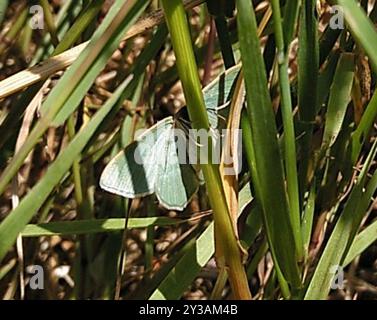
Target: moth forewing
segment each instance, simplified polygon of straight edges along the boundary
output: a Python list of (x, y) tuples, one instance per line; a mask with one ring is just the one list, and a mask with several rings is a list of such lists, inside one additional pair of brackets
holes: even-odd
[(170, 117), (159, 122), (144, 132), (132, 143), (122, 151), (107, 165), (100, 178), (100, 185), (102, 189), (115, 194), (129, 198), (143, 197), (155, 193), (155, 188), (156, 180), (158, 172), (158, 165), (161, 155), (161, 146), (164, 142), (164, 138), (166, 131), (171, 129), (173, 121), (174, 120)]

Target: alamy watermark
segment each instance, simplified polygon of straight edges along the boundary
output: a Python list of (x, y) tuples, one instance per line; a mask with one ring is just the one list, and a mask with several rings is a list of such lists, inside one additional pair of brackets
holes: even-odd
[(29, 285), (32, 290), (43, 290), (44, 288), (44, 270), (42, 266), (38, 265), (31, 265), (26, 268), (26, 272), (30, 275)]
[(337, 5), (335, 5), (330, 8), (330, 13), (332, 14), (332, 18), (331, 16), (329, 23), (330, 28), (336, 30), (338, 29), (343, 30), (345, 27), (345, 22), (344, 13), (342, 7)]
[[(330, 12), (332, 15), (331, 19), (330, 17), (329, 25), (331, 29), (343, 29), (345, 28), (345, 24), (344, 13), (341, 6), (335, 5), (330, 7)], [(29, 22), (32, 29), (40, 29), (38, 30), (44, 29), (44, 13), (43, 8), (39, 5), (34, 5), (29, 8), (29, 12), (32, 17), (31, 18)]]
[[(140, 143), (133, 151), (135, 162), (140, 165), (147, 166), (157, 165), (166, 166), (166, 164), (181, 164), (200, 165), (212, 163), (218, 165), (221, 163), (224, 165), (224, 175), (237, 175), (241, 172), (242, 166), (242, 129), (231, 130), (225, 129), (222, 130), (212, 129), (208, 131), (204, 129), (197, 130), (195, 129), (185, 130), (178, 128), (167, 129), (163, 127), (158, 128), (154, 131), (146, 131), (142, 129), (135, 134), (139, 137), (139, 141), (144, 140), (144, 143)], [(232, 141), (233, 151), (232, 155), (229, 148), (224, 148), (228, 141)], [(150, 152), (146, 156), (145, 146), (151, 146)]]
[[(28, 277), (27, 283), (31, 290), (44, 290), (45, 286), (45, 281), (44, 268), (40, 265), (28, 265), (25, 270)], [(53, 275), (58, 279), (64, 279), (68, 285), (72, 288), (74, 287), (74, 280), (71, 278), (70, 273), (71, 267), (67, 265), (61, 265), (54, 268), (53, 271)]]
[(30, 27), (35, 30), (40, 30), (44, 29), (44, 13), (43, 8), (39, 5), (34, 5), (29, 8), (29, 12), (31, 16), (29, 23)]
[(330, 272), (332, 276), (331, 282), (330, 284), (330, 288), (334, 290), (340, 289), (340, 290), (344, 289), (344, 271), (343, 267), (338, 265), (335, 265), (330, 268)]

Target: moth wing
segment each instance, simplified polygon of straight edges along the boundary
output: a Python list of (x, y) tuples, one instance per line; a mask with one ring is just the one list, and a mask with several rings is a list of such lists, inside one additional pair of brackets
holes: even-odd
[(230, 103), (233, 93), (241, 68), (239, 65), (238, 65), (229, 69), (223, 73), (212, 82), (204, 88), (203, 92), (209, 121), (211, 128), (222, 129), (218, 127), (226, 127), (226, 119), (228, 115)]
[(141, 197), (149, 195), (155, 192), (155, 188), (159, 167), (157, 163), (165, 156), (161, 154), (161, 148), (165, 149), (166, 139), (166, 132), (172, 128), (173, 124), (173, 119), (169, 116), (144, 132), (139, 138), (129, 145), (114, 158), (110, 162), (106, 167), (103, 172), (100, 179), (100, 184), (101, 188), (107, 191), (124, 197), (131, 198)]
[[(187, 162), (187, 154), (185, 149), (178, 149), (183, 147), (182, 145), (178, 145), (173, 130), (171, 130), (167, 147), (166, 154), (167, 156), (165, 165), (162, 171), (158, 175), (156, 182), (156, 195), (160, 203), (168, 210), (176, 210), (180, 211), (184, 210), (198, 189), (199, 183), (196, 173), (192, 166)], [(179, 141), (183, 141), (181, 138)]]

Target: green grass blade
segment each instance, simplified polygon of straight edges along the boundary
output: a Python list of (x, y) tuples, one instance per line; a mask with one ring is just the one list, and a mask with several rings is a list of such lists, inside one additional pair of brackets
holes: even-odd
[[(104, 233), (122, 231), (125, 225), (125, 218), (110, 218), (108, 219), (82, 220), (76, 221), (56, 222), (44, 223), (36, 225), (32, 224), (27, 225), (21, 233), (23, 237), (35, 237), (59, 235), (76, 235), (87, 234)], [(145, 228), (153, 226), (168, 226), (181, 224), (186, 222), (185, 220), (165, 218), (166, 217), (149, 217), (147, 218), (130, 218), (128, 221), (128, 228), (132, 229)]]
[(3, 0), (2, 2), (1, 0), (0, 7), (0, 25), (1, 25), (7, 9), (9, 2), (9, 0)]
[[(327, 60), (333, 49), (342, 31), (341, 29), (334, 29), (329, 25), (325, 30), (322, 35), (320, 41), (320, 46), (319, 50), (320, 54), (319, 63), (321, 67), (326, 60)], [(321, 90), (319, 90), (320, 94)]]
[(377, 91), (375, 91), (372, 98), (369, 103), (356, 130), (352, 135), (352, 160), (354, 164), (356, 163), (363, 145), (367, 140), (370, 132), (373, 127), (375, 120), (377, 116)]
[(256, 188), (256, 198), (263, 210), (266, 231), (269, 239), (269, 243), (275, 264), (279, 265), (286, 279), (294, 286), (300, 286), (300, 277), (297, 264), (296, 247), (288, 207), (288, 201), (286, 191), (282, 160), (277, 137), (277, 132), (272, 105), (269, 95), (264, 64), (260, 49), (260, 43), (257, 34), (257, 27), (255, 14), (248, 0), (237, 0), (239, 37), (247, 95), (247, 105), (254, 151), (256, 169), (259, 178), (253, 180), (253, 184), (259, 184)]
[(190, 248), (186, 254), (180, 259), (160, 285), (153, 293), (149, 299), (152, 300), (176, 300), (180, 298), (189, 285), (213, 255), (215, 250), (214, 241), (214, 225), (212, 222), (197, 240), (194, 246)]
[(331, 87), (327, 113), (326, 116), (326, 122), (324, 132), (323, 145), (326, 149), (332, 146), (336, 140), (340, 132), (346, 113), (348, 105), (351, 100), (351, 92), (353, 83), (355, 67), (354, 59), (355, 60), (354, 54), (345, 53), (340, 56), (335, 74), (333, 83)]
[(314, 217), (315, 210), (316, 190), (316, 186), (314, 181), (311, 188), (307, 202), (304, 212), (302, 220), (302, 227), (301, 229), (303, 241), (303, 245), (306, 256), (307, 258), (310, 243), (312, 234), (313, 221)]
[[(196, 278), (203, 266), (205, 266), (212, 257), (215, 252), (214, 235), (213, 222), (206, 229), (198, 238), (193, 246), (192, 245), (178, 262), (174, 266), (151, 296), (150, 299), (175, 299), (179, 299), (187, 289), (192, 281)], [(246, 185), (240, 192), (239, 207), (239, 216), (243, 210), (252, 199), (250, 191), (250, 186)]]
[[(166, 20), (171, 37), (173, 47), (176, 59), (178, 73), (181, 81), (189, 115), (193, 129), (209, 132), (210, 128), (199, 77), (198, 70), (193, 50), (190, 34), (189, 27), (183, 5), (182, 0), (162, 0)], [(207, 146), (209, 163), (201, 163), (200, 166), (202, 170), (208, 193), (209, 200), (214, 214), (214, 219), (219, 236), (219, 246), (222, 248), (221, 253), (225, 256), (221, 257), (226, 265), (233, 292), (236, 298), (243, 299), (247, 299), (251, 298), (250, 292), (245, 270), (241, 260), (241, 256), (229, 211), (220, 175), (219, 166), (212, 163), (212, 150), (213, 142), (211, 137), (209, 137)]]
[(346, 266), (352, 262), (355, 258), (361, 254), (377, 240), (377, 221), (375, 221), (356, 236), (354, 241), (344, 261), (343, 265)]
[(275, 40), (277, 48), (277, 57), (279, 77), (279, 81), (281, 100), (281, 104), (284, 132), (283, 140), (284, 144), (285, 169), (287, 184), (287, 190), (289, 201), (289, 209), (292, 228), (296, 245), (298, 262), (303, 261), (303, 248), (301, 230), (301, 219), (299, 195), (297, 167), (296, 143), (295, 138), (295, 130), (294, 126), (291, 94), (291, 90), (288, 71), (289, 67), (289, 53), (290, 43), (284, 45), (283, 28), (283, 24), (281, 23), (280, 2), (277, 0), (273, 0), (272, 3), (275, 34)]
[(326, 105), (329, 97), (331, 85), (333, 82), (336, 69), (338, 64), (340, 54), (334, 53), (336, 54), (332, 54), (325, 68), (323, 69), (318, 78), (318, 101), (317, 112), (321, 110), (320, 109)]
[(317, 32), (318, 28), (318, 24), (315, 14), (316, 0), (304, 0), (301, 9), (299, 35), (298, 66), (299, 70), (298, 71), (299, 107), (300, 119), (304, 122), (312, 123), (316, 115), (317, 101), (317, 88), (319, 64), (319, 49)]
[[(149, 2), (148, 0), (140, 0), (135, 2), (134, 6), (126, 8), (125, 6), (113, 9), (120, 11), (115, 15), (112, 11), (107, 14), (113, 14), (113, 19), (105, 30), (106, 24), (101, 24), (100, 27), (93, 36), (91, 41), (77, 60), (70, 68), (59, 82), (54, 92), (53, 91), (44, 105), (41, 110), (45, 112), (53, 106), (47, 102), (57, 100), (63, 88), (71, 94), (65, 97), (62, 105), (53, 121), (53, 125), (58, 126), (63, 124), (77, 107), (82, 99), (106, 64), (109, 59), (118, 46), (127, 30), (131, 27), (147, 6)], [(68, 93), (65, 92), (64, 96)], [(75, 88), (72, 84), (75, 84)]]
[(39, 0), (40, 5), (43, 9), (44, 19), (46, 24), (46, 28), (49, 32), (52, 44), (56, 47), (59, 43), (59, 39), (57, 35), (55, 22), (54, 19), (49, 2), (46, 0)]
[(62, 39), (59, 44), (54, 51), (54, 55), (57, 55), (61, 53), (69, 48), (69, 46), (77, 41), (83, 32), (94, 19), (100, 11), (103, 4), (105, 0), (93, 0), (87, 7), (82, 14), (80, 14), (76, 21)]
[(291, 0), (286, 2), (283, 13), (284, 14), (283, 19), (284, 40), (286, 52), (286, 54), (288, 53), (291, 43), (294, 38), (297, 24), (299, 15), (299, 11), (301, 3), (301, 1), (299, 0)]
[(145, 0), (138, 1), (134, 8), (130, 2), (126, 2), (130, 5), (123, 5), (123, 1), (118, 0), (113, 6), (87, 47), (80, 56), (54, 88), (41, 108), (42, 116), (40, 120), (32, 131), (22, 147), (5, 170), (0, 177), (0, 194), (3, 193), (4, 189), (20, 167), (24, 160), (43, 134), (51, 124), (59, 112), (55, 126), (65, 121), (76, 108), (107, 61), (118, 45), (125, 30), (130, 27), (149, 2)]
[(334, 266), (338, 267), (343, 265), (343, 261), (348, 252), (360, 225), (362, 219), (369, 205), (371, 198), (377, 187), (377, 171), (364, 191), (364, 187), (372, 160), (375, 158), (377, 150), (377, 142), (375, 142), (361, 173), (353, 190), (329, 239), (311, 280), (305, 296), (306, 300), (326, 299), (328, 295), (333, 275), (330, 270)]
[(96, 114), (90, 122), (72, 141), (69, 145), (59, 156), (49, 168), (45, 175), (31, 191), (23, 198), (18, 207), (11, 212), (0, 225), (0, 262), (7, 252), (14, 243), (18, 235), (24, 228), (29, 221), (30, 221), (59, 182), (70, 169), (74, 161), (80, 154), (103, 121), (106, 117), (113, 109), (116, 104), (122, 104), (119, 100), (124, 90), (130, 82), (127, 79), (117, 90), (109, 100)]
[(300, 140), (300, 147), (302, 158), (299, 169), (300, 189), (300, 194), (303, 195), (305, 191), (307, 182), (307, 174), (310, 156), (310, 146), (312, 137), (313, 127), (317, 110), (318, 102), (318, 80), (319, 60), (318, 29), (318, 23), (315, 14), (315, 10), (317, 1), (313, 0), (303, 0), (301, 8), (299, 34), (298, 67), (298, 99), (299, 115), (301, 130), (300, 135), (303, 134)]
[(377, 72), (377, 58), (376, 54), (377, 50), (377, 33), (375, 27), (372, 22), (367, 16), (365, 12), (359, 5), (357, 1), (353, 0), (335, 0), (335, 3), (341, 6), (346, 21), (349, 29), (351, 31), (352, 35), (359, 45), (363, 48), (370, 59), (370, 62), (375, 72)]

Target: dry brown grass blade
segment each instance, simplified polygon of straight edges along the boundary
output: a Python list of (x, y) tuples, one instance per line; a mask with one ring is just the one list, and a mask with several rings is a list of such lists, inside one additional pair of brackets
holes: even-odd
[[(239, 238), (238, 230), (237, 226), (239, 206), (238, 199), (238, 176), (234, 169), (233, 174), (229, 174), (229, 170), (233, 170), (234, 168), (238, 168), (238, 147), (239, 139), (237, 132), (240, 126), (241, 115), (244, 99), (244, 92), (245, 92), (242, 72), (240, 72), (234, 91), (234, 94), (231, 102), (227, 128), (227, 133), (225, 140), (220, 166), (220, 174), (227, 203), (234, 231), (238, 240)], [(219, 269), (219, 276), (212, 294), (211, 299), (219, 299), (227, 279), (223, 250), (219, 243), (220, 236), (215, 225), (215, 230), (216, 262)], [(238, 241), (239, 247), (245, 259), (247, 253)], [(233, 160), (231, 165), (228, 160)]]
[(85, 42), (59, 55), (50, 58), (34, 66), (17, 73), (11, 76), (0, 82), (0, 100), (23, 89), (42, 80), (47, 78), (55, 73), (68, 67), (76, 60), (78, 56), (89, 43)]
[[(228, 133), (224, 148), (224, 154), (230, 155), (234, 160), (233, 166), (237, 168), (238, 166), (237, 160), (238, 140), (238, 136), (235, 131), (240, 127), (241, 112), (243, 105), (245, 94), (245, 89), (243, 73), (241, 71), (238, 78), (233, 97), (230, 108), (230, 115), (228, 121)], [(237, 185), (238, 187), (237, 175), (224, 175), (224, 161), (223, 157), (220, 166), (220, 170), (229, 207), (236, 235), (238, 235), (237, 225), (238, 213), (238, 194)], [(260, 37), (266, 27), (268, 22), (271, 17), (272, 13), (271, 7), (268, 7), (258, 28), (258, 36)]]
[[(243, 106), (245, 89), (244, 88), (243, 76), (240, 74), (237, 81), (233, 97), (230, 108), (230, 113), (228, 121), (226, 138), (220, 166), (220, 171), (225, 193), (235, 232), (238, 237), (237, 223), (238, 217), (238, 176), (236, 170), (231, 174), (225, 172), (225, 169), (232, 170), (239, 167), (238, 158), (238, 150), (239, 138), (237, 133), (240, 127), (241, 111)], [(228, 158), (232, 159), (233, 163), (229, 165), (227, 157)]]
[[(19, 152), (18, 151), (26, 140), (29, 134), (32, 123), (36, 113), (42, 102), (43, 96), (43, 91), (50, 85), (48, 80), (42, 87), (26, 109), (25, 114), (19, 134), (16, 143), (15, 152)], [(20, 187), (22, 180), (26, 180), (30, 172), (31, 168), (31, 160), (34, 154), (31, 152), (25, 162), (24, 171), (26, 172), (22, 178), (20, 174), (13, 179), (11, 193), (12, 191), (12, 207), (13, 209), (18, 206), (19, 202), (19, 193)], [(23, 242), (21, 234), (17, 239), (16, 245), (18, 258), (19, 270), (19, 276), (20, 298), (23, 301), (25, 297), (25, 285), (24, 270), (25, 266), (24, 261)]]
[[(245, 92), (243, 72), (241, 71), (238, 77), (230, 108), (230, 115), (228, 121), (228, 127), (227, 129), (232, 131), (232, 133), (226, 137), (229, 138), (225, 141), (224, 152), (225, 154), (237, 156), (238, 145), (237, 147), (238, 139), (238, 135), (234, 133), (234, 130), (238, 129), (240, 126), (241, 111), (243, 106)], [(238, 216), (238, 181), (236, 175), (228, 176), (224, 174), (224, 159), (222, 159), (220, 166), (220, 173), (227, 202), (234, 230), (238, 239), (238, 230), (237, 226)], [(272, 14), (271, 7), (268, 7), (258, 28), (258, 36), (261, 36)], [(216, 247), (216, 258), (217, 264), (220, 270), (224, 267), (223, 254), (220, 247), (217, 245), (218, 240), (215, 241)], [(246, 258), (247, 256), (247, 252), (239, 242), (239, 248)], [(238, 166), (237, 157), (233, 157), (234, 167)], [(218, 239), (218, 235), (215, 228), (215, 238)]]
[[(0, 100), (44, 79), (45, 79), (59, 71), (67, 68), (73, 63), (89, 43), (85, 42), (56, 56), (47, 59), (41, 63), (17, 73), (15, 75), (11, 76), (0, 82)], [(146, 17), (141, 19), (133, 26), (132, 26), (123, 39), (125, 41), (154, 27), (160, 24), (164, 21), (164, 15), (162, 10), (157, 10)], [(199, 5), (205, 1), (203, 0), (192, 0), (184, 2), (186, 9), (191, 9)]]

